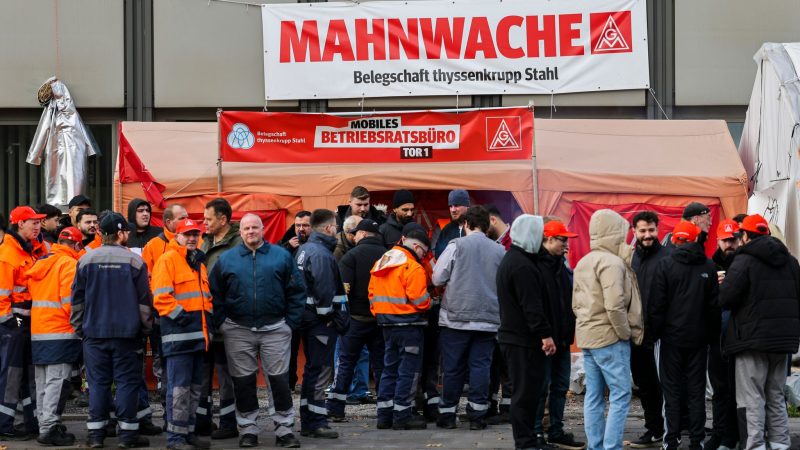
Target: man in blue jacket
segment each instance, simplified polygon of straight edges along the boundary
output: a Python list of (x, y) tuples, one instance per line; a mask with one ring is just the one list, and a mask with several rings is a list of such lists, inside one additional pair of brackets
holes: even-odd
[(237, 422), (241, 432), (239, 447), (254, 447), (258, 445), (258, 402), (257, 393), (258, 357), (261, 361), (272, 392), (275, 412), (270, 416), (275, 425), (276, 447), (299, 448), (301, 443), (293, 436), (294, 411), (288, 379), (291, 333), (300, 323), (306, 295), (302, 277), (296, 268), (288, 251), (264, 241), (262, 220), (254, 214), (245, 214), (240, 223), (239, 230), (243, 243), (221, 255), (208, 276), (213, 300), (213, 325), (223, 333), (228, 364), (235, 390)]
[(103, 235), (103, 245), (80, 259), (72, 289), (72, 303), (71, 322), (77, 334), (83, 338), (83, 352), (89, 390), (88, 447), (102, 449), (109, 417), (109, 407), (112, 403), (111, 388), (113, 382), (116, 387), (116, 415), (119, 425), (119, 448), (149, 447), (149, 441), (139, 435), (139, 420), (137, 416), (138, 397), (142, 374), (142, 337), (152, 330), (152, 299), (147, 268), (141, 257), (125, 248), (130, 230), (127, 220), (117, 213), (110, 213), (100, 222), (100, 230)]
[(339, 433), (329, 428), (328, 423), (324, 389), (331, 384), (333, 376), (332, 364), (337, 334), (343, 334), (349, 327), (349, 315), (346, 305), (347, 301), (337, 262), (333, 254), (337, 241), (335, 237), (337, 232), (335, 215), (331, 210), (319, 209), (313, 212), (311, 218), (312, 231), (307, 242), (298, 249), (296, 262), (306, 281), (308, 295), (302, 320), (301, 333), (306, 360), (300, 397), (301, 435), (319, 438), (337, 438)]

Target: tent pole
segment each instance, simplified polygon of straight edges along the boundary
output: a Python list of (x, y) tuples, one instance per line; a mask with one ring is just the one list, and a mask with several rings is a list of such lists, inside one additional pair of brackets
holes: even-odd
[[(536, 158), (536, 138), (535, 125), (532, 130), (532, 173), (533, 193), (534, 215), (540, 215), (539, 206), (539, 197), (538, 174)], [(529, 105), (529, 109), (532, 116), (534, 115), (533, 109), (534, 107), (532, 101)]]
[(218, 124), (217, 129), (218, 152), (217, 167), (217, 193), (221, 195), (222, 189), (222, 168), (221, 145), (220, 120), (221, 115), (223, 110), (220, 108), (218, 108), (216, 114)]

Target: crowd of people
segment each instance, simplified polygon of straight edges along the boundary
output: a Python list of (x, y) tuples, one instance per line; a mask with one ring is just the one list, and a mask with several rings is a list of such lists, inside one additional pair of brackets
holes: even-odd
[[(246, 213), (234, 224), (232, 206), (221, 197), (206, 204), (203, 223), (190, 219), (183, 205), (170, 205), (163, 211), (163, 228), (151, 226), (152, 205), (137, 198), (129, 204), (127, 217), (112, 211), (95, 212), (86, 196), (73, 197), (66, 215), (51, 205), (17, 206), (0, 236), (0, 439), (36, 439), (41, 445), (74, 445), (75, 437), (60, 420), (67, 400), (84, 375), (88, 394), (88, 447), (103, 448), (107, 437), (116, 436), (121, 449), (149, 446), (146, 436), (166, 432), (168, 448), (178, 450), (209, 449), (211, 439), (239, 438), (240, 448), (259, 445), (258, 370), (268, 385), (271, 429), (278, 447), (296, 448), (294, 393), (300, 344), (305, 358), (299, 393), (300, 437), (334, 439), (340, 435), (331, 424), (347, 420), (347, 404), (375, 403), (378, 429), (457, 428), (461, 416), (471, 431), (510, 422), (516, 449), (620, 449), (635, 383), (645, 414), (645, 432), (629, 446), (677, 449), (686, 430), (691, 449), (788, 449), (790, 445), (784, 389), (789, 358), (800, 342), (800, 266), (761, 215), (741, 216), (717, 224), (717, 250), (709, 260), (704, 249), (712, 223), (710, 208), (697, 202), (686, 206), (681, 221), (659, 242), (659, 216), (653, 211), (639, 211), (630, 223), (611, 209), (594, 212), (589, 223), (590, 252), (572, 269), (566, 259), (570, 239), (577, 237), (559, 218), (521, 214), (509, 224), (495, 205), (473, 205), (468, 192), (457, 188), (448, 194), (449, 221), (431, 232), (415, 221), (417, 204), (411, 190), (397, 190), (386, 213), (374, 206), (367, 188), (356, 186), (346, 206), (296, 213), (293, 225), (279, 243), (266, 242), (261, 217)], [(582, 351), (585, 374), (584, 424), (587, 443), (581, 442), (563, 424), (574, 342)], [(143, 365), (148, 345), (165, 412), (163, 428), (153, 423)], [(706, 437), (706, 374), (713, 388), (711, 436)], [(212, 386), (215, 374), (219, 387), (218, 421), (213, 422)], [(461, 396), (466, 396), (465, 416), (458, 415)], [(371, 373), (376, 394), (369, 391)]]

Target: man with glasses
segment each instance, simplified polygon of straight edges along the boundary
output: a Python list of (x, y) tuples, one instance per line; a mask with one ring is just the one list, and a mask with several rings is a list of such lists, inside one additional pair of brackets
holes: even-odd
[(316, 209), (311, 216), (311, 233), (307, 242), (299, 247), (296, 258), (297, 267), (304, 276), (307, 289), (307, 298), (300, 329), (306, 359), (300, 398), (301, 436), (332, 439), (338, 437), (338, 433), (329, 427), (325, 399), (325, 388), (330, 385), (333, 378), (333, 358), (337, 336), (345, 333), (349, 326), (349, 314), (347, 306), (347, 298), (333, 251), (336, 245), (336, 237), (337, 229), (335, 215), (332, 211), (325, 209)]
[(422, 365), (424, 328), (427, 323), (426, 313), (430, 306), (430, 296), (427, 291), (427, 276), (421, 262), (430, 249), (430, 240), (424, 231), (411, 227), (403, 237), (401, 242), (394, 246), (377, 261), (372, 270), (368, 289), (371, 313), (376, 317), (378, 326), (382, 327), (385, 344), (384, 368), (379, 385), (377, 429), (393, 429), (398, 430), (425, 429), (428, 425), (422, 416), (412, 415), (412, 408)]
[(299, 247), (307, 241), (311, 232), (311, 211), (302, 210), (295, 215), (293, 226), (288, 229), (281, 241), (281, 245), (294, 257), (296, 254)]
[[(709, 207), (699, 202), (692, 202), (685, 207), (682, 216), (682, 220), (693, 223), (701, 229), (701, 233), (698, 237), (698, 243), (705, 246), (705, 244), (712, 221), (711, 212)], [(672, 242), (672, 233), (668, 233), (662, 241), (662, 245), (672, 248), (674, 248), (674, 244)]]

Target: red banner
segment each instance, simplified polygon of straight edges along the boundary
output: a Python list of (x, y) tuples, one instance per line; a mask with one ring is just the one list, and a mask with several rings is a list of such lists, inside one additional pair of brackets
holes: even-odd
[(532, 155), (533, 129), (533, 113), (526, 108), (503, 108), (459, 113), (423, 112), (395, 113), (345, 117), (322, 114), (252, 112), (223, 112), (219, 120), (221, 138), (221, 154), (223, 161), (237, 162), (290, 163), (363, 163), (484, 161), (489, 160), (530, 160)]

